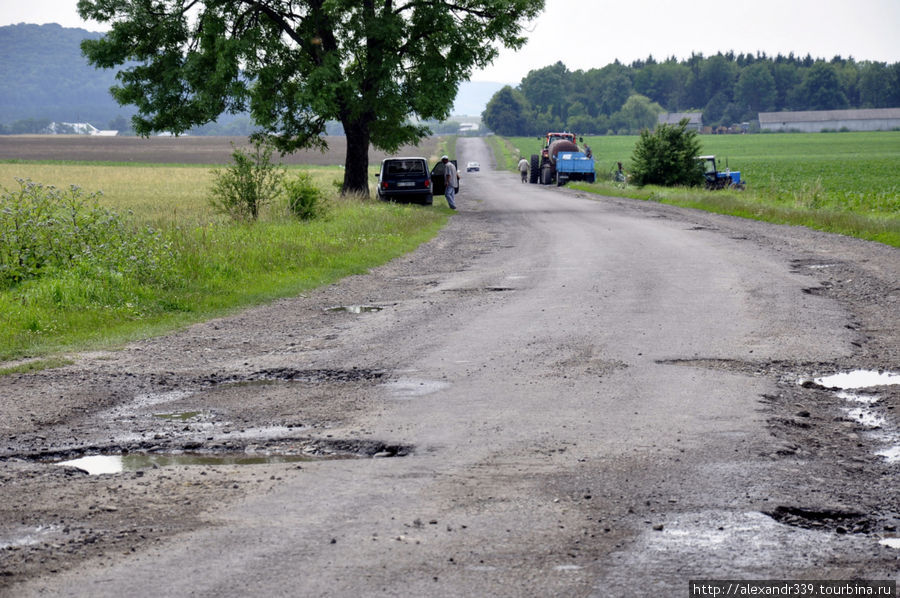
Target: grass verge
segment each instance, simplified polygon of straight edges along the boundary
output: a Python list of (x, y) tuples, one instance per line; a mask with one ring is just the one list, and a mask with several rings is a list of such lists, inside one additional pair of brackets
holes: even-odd
[[(361, 200), (331, 198), (325, 217), (303, 222), (286, 217), (286, 206), (271, 204), (264, 218), (252, 224), (236, 224), (210, 214), (204, 198), (209, 178), (199, 169), (66, 166), (90, 171), (64, 170), (60, 176), (87, 189), (103, 189), (102, 203), (112, 209), (134, 212), (134, 222), (141, 227), (151, 223), (163, 238), (166, 254), (158, 260), (166, 266), (157, 272), (124, 273), (116, 268), (85, 266), (54, 270), (0, 290), (0, 360), (11, 360), (68, 351), (116, 346), (124, 342), (154, 335), (280, 297), (291, 296), (353, 274), (363, 273), (409, 251), (436, 235), (452, 212), (441, 207), (425, 208)], [(340, 170), (324, 169), (313, 175), (327, 189)], [(16, 175), (35, 178), (33, 171)], [(58, 165), (40, 165), (35, 168), (58, 168)]]
[(644, 187), (622, 186), (607, 182), (591, 183), (569, 183), (569, 187), (600, 195), (623, 197), (651, 201), (773, 223), (807, 227), (818, 230), (851, 236), (900, 248), (900, 216), (820, 208), (811, 208), (800, 205), (790, 205), (768, 198), (764, 194), (751, 191), (711, 191), (684, 188)]

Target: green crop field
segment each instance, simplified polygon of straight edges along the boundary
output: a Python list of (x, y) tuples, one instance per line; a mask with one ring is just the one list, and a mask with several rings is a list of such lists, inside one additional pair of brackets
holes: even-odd
[[(747, 185), (747, 192), (708, 192), (700, 190), (683, 190), (618, 188), (606, 182), (620, 160), (628, 173), (637, 136), (609, 136), (584, 138), (593, 150), (599, 182), (595, 185), (576, 184), (580, 188), (602, 194), (654, 199), (772, 221), (799, 224), (880, 241), (894, 245), (900, 244), (900, 131), (879, 132), (796, 134), (706, 135), (700, 137), (704, 154), (715, 154), (721, 162), (720, 168), (729, 167), (740, 172)], [(508, 168), (512, 168), (518, 153), (527, 157), (539, 150), (541, 143), (537, 138), (509, 138), (504, 140)]]

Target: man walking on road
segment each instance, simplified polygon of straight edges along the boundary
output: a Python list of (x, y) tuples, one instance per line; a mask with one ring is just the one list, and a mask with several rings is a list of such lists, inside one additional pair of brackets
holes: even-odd
[(449, 160), (449, 156), (445, 155), (440, 159), (444, 165), (445, 195), (450, 209), (457, 210), (454, 202), (456, 188), (459, 184), (459, 179), (456, 166)]
[(520, 171), (522, 184), (526, 182), (528, 173), (529, 165), (527, 160), (523, 156), (520, 160), (518, 164), (518, 170)]

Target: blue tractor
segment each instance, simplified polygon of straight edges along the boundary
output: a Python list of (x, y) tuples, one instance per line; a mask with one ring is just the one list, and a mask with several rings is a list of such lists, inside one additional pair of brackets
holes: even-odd
[(704, 166), (705, 185), (707, 189), (715, 190), (719, 190), (728, 188), (742, 190), (746, 187), (745, 182), (741, 179), (741, 175), (739, 171), (732, 171), (726, 166), (726, 171), (718, 171), (716, 163), (716, 158), (712, 155), (700, 156), (696, 159), (702, 162)]

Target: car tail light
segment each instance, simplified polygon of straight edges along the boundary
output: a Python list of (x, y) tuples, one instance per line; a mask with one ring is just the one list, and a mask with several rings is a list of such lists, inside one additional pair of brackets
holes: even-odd
[(426, 179), (424, 183), (425, 188), (429, 188), (430, 186), (430, 180)]
[(386, 190), (389, 186), (388, 182), (384, 181), (383, 183), (382, 181), (382, 188)]

